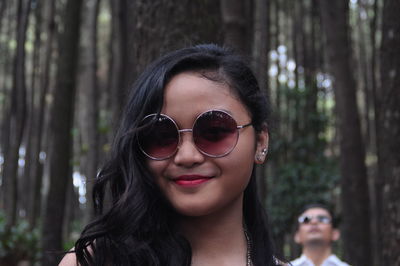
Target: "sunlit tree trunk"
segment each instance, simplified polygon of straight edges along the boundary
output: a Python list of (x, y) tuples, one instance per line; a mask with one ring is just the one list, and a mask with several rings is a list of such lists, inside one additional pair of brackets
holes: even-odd
[(400, 237), (399, 233), (400, 223), (400, 140), (400, 52), (400, 22), (399, 18), (400, 2), (396, 0), (384, 0), (382, 20), (382, 40), (380, 54), (381, 62), (381, 87), (378, 93), (378, 123), (379, 129), (378, 133), (379, 177), (382, 181), (382, 215), (381, 219), (382, 255), (383, 260), (381, 265), (400, 265)]
[(66, 199), (67, 185), (71, 176), (72, 139), (71, 132), (73, 117), (77, 62), (78, 55), (79, 33), (82, 0), (68, 0), (65, 7), (63, 19), (63, 26), (64, 30), (59, 34), (57, 69), (52, 114), (50, 122), (51, 135), (49, 149), (50, 179), (49, 190), (46, 201), (46, 206), (44, 215), (42, 239), (44, 255), (42, 261), (42, 265), (56, 265), (58, 261), (57, 255), (47, 253), (50, 251), (58, 251), (62, 250), (62, 232)]
[(369, 203), (367, 179), (367, 173), (365, 163), (365, 150), (362, 138), (359, 114), (357, 106), (355, 86), (356, 84), (353, 74), (351, 63), (352, 53), (349, 31), (348, 17), (349, 7), (348, 1), (343, 0), (335, 1), (323, 0), (321, 2), (322, 20), (326, 38), (326, 45), (329, 61), (330, 71), (334, 79), (334, 94), (335, 94), (338, 129), (340, 138), (340, 160), (341, 182), (342, 217), (343, 217), (341, 229), (343, 238), (345, 259), (355, 265), (368, 265), (372, 261), (370, 245), (370, 230)]

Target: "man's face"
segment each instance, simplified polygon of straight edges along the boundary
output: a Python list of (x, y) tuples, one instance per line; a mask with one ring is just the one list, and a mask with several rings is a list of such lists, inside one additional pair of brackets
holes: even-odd
[(339, 234), (338, 230), (334, 229), (332, 225), (332, 218), (328, 211), (322, 208), (315, 207), (317, 208), (311, 208), (307, 210), (299, 216), (299, 226), (297, 231), (295, 235), (295, 239), (296, 243), (303, 245), (330, 245), (332, 241), (338, 240)]

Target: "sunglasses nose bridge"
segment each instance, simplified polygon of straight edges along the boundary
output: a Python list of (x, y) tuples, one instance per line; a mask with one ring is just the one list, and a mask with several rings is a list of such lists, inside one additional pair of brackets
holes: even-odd
[(178, 129), (179, 137), (179, 141), (175, 154), (174, 160), (176, 164), (185, 165), (192, 165), (192, 164), (201, 162), (204, 158), (203, 152), (199, 149), (195, 142), (193, 138), (194, 137), (189, 135), (185, 136), (182, 136), (181, 133), (188, 132), (193, 132), (193, 129), (180, 129), (179, 131)]
[(193, 132), (193, 129), (179, 129), (178, 131), (179, 133), (186, 132)]
[[(183, 139), (181, 135), (181, 133), (189, 132), (193, 132), (193, 129), (187, 128), (189, 129), (178, 129), (179, 140), (177, 149), (179, 149), (179, 148), (182, 144)], [(190, 138), (194, 145), (197, 149), (197, 147), (194, 143), (193, 137)]]

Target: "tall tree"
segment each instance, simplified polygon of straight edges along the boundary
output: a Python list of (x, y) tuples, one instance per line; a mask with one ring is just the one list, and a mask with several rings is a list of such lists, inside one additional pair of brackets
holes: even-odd
[[(99, 98), (100, 100), (99, 93), (97, 71), (98, 67), (97, 28), (97, 21), (99, 12), (100, 0), (86, 1), (88, 5), (86, 10), (88, 15), (86, 24), (87, 31), (84, 52), (82, 57), (83, 77), (83, 104), (82, 109), (84, 110), (83, 121), (83, 138), (88, 148), (86, 156), (87, 160), (83, 170), (86, 177), (86, 190), (88, 195), (91, 195), (93, 183), (96, 176), (99, 162), (99, 133), (98, 128)], [(91, 197), (87, 197), (87, 203), (88, 209), (86, 218), (89, 220), (94, 216), (93, 204)]]
[(243, 53), (248, 53), (249, 49), (249, 38), (246, 21), (247, 21), (246, 10), (246, 1), (238, 0), (221, 0), (221, 10), (223, 22), (224, 30), (224, 43), (230, 46)]
[(128, 19), (128, 13), (126, 0), (117, 1), (111, 0), (109, 3), (111, 11), (111, 29), (110, 48), (108, 82), (108, 90), (109, 96), (108, 105), (112, 114), (112, 127), (115, 127), (119, 120), (121, 110), (124, 103), (125, 93), (128, 82), (124, 80), (128, 79), (124, 76), (127, 74), (127, 58), (128, 48), (127, 38), (131, 35), (127, 35)]
[(35, 136), (34, 127), (35, 127), (34, 118), (37, 109), (39, 92), (38, 85), (39, 87), (40, 67), (40, 55), (42, 24), (42, 9), (43, 3), (39, 1), (33, 6), (34, 20), (34, 35), (32, 56), (31, 65), (31, 74), (30, 72), (31, 80), (27, 92), (28, 92), (27, 109), (28, 107), (26, 127), (24, 131), (25, 157), (24, 174), (21, 180), (19, 195), (21, 196), (20, 204), (20, 208), (27, 212), (27, 217), (32, 218), (32, 210), (30, 207), (31, 194), (33, 193), (32, 186), (31, 171), (35, 156), (39, 154), (33, 154), (33, 145)]
[(381, 57), (381, 87), (378, 93), (378, 108), (377, 112), (378, 132), (378, 149), (379, 177), (382, 181), (381, 193), (382, 197), (382, 207), (381, 227), (382, 245), (381, 247), (383, 260), (380, 265), (400, 265), (400, 237), (399, 233), (400, 223), (400, 197), (399, 193), (400, 189), (400, 123), (400, 48), (400, 21), (398, 17), (400, 9), (400, 2), (396, 0), (384, 0), (382, 20), (382, 40), (380, 52)]
[[(12, 54), (9, 48), (4, 40), (0, 40), (0, 82), (0, 92), (4, 97), (4, 99), (10, 99), (10, 87), (9, 83), (10, 77), (10, 67), (12, 59)], [(0, 122), (0, 151), (3, 157), (8, 150), (9, 144), (9, 131), (10, 122), (9, 109), (10, 101), (1, 101)], [(14, 3), (7, 3), (10, 5), (6, 5), (7, 1), (6, 3), (4, 0), (2, 8), (5, 8), (2, 12), (3, 15), (0, 19), (0, 34), (9, 37), (6, 39), (13, 39), (12, 35), (13, 35), (11, 23), (15, 20), (10, 11), (14, 9), (10, 7)], [(0, 207), (4, 208), (6, 198), (4, 190), (5, 183), (4, 174), (3, 168), (1, 172), (2, 178), (2, 184), (0, 187)]]
[(18, 170), (19, 150), (22, 139), (25, 124), (26, 108), (26, 90), (25, 47), (26, 33), (31, 4), (31, 0), (18, 0), (17, 23), (17, 36), (16, 41), (17, 45), (13, 65), (13, 85), (11, 93), (11, 101), (9, 113), (9, 131), (8, 138), (9, 146), (4, 152), (5, 156), (4, 161), (4, 172), (3, 176), (4, 188), (3, 188), (5, 200), (4, 199), (7, 221), (8, 226), (15, 224), (17, 213), (17, 199), (18, 177)]
[(148, 63), (167, 51), (193, 44), (209, 42), (220, 43), (220, 13), (219, 2), (214, 0), (196, 1), (179, 0), (174, 2), (163, 0), (146, 1), (140, 0), (131, 1), (127, 0), (120, 1), (110, 1), (112, 16), (112, 28), (110, 68), (109, 79), (110, 103), (112, 110), (114, 124), (119, 118), (119, 111), (123, 104), (127, 90), (138, 75)]
[(38, 88), (38, 97), (33, 113), (32, 131), (30, 135), (31, 141), (31, 152), (27, 153), (27, 160), (31, 161), (30, 171), (27, 173), (31, 182), (31, 187), (29, 195), (29, 204), (28, 219), (32, 228), (36, 226), (37, 221), (40, 211), (41, 195), (41, 191), (43, 180), (43, 164), (39, 157), (42, 146), (42, 135), (45, 115), (46, 95), (49, 89), (51, 61), (53, 52), (53, 42), (56, 29), (55, 24), (55, 1), (51, 0), (47, 0), (42, 7), (44, 15), (44, 21), (42, 29), (46, 32), (46, 39), (41, 50), (40, 77)]
[(50, 122), (51, 136), (49, 150), (50, 178), (49, 191), (47, 197), (43, 225), (42, 242), (44, 254), (42, 261), (42, 265), (56, 265), (58, 261), (57, 257), (47, 253), (54, 250), (58, 251), (62, 250), (62, 233), (67, 187), (71, 177), (71, 166), (70, 162), (71, 158), (72, 142), (71, 130), (73, 118), (76, 74), (77, 65), (80, 23), (82, 0), (68, 0), (65, 7), (63, 19), (63, 31), (60, 33), (58, 41), (58, 53), (56, 79), (56, 86), (53, 97), (54, 97)]
[[(1, 3), (0, 1), (0, 18), (3, 18), (3, 15), (6, 9), (6, 1), (2, 1)], [(0, 19), (0, 25), (2, 21)]]
[[(259, 82), (260, 88), (265, 94), (269, 96), (269, 89), (268, 82), (269, 84), (268, 73), (268, 53), (270, 45), (270, 33), (269, 28), (270, 16), (270, 4), (269, 0), (256, 0), (254, 4), (254, 24), (253, 31), (254, 29), (253, 55), (252, 53), (253, 69)], [(259, 167), (257, 174), (257, 180), (260, 188), (259, 193), (263, 203), (266, 198), (266, 194), (267, 188), (265, 177), (265, 163)]]
[(342, 233), (344, 241), (344, 247), (345, 257), (351, 264), (358, 265), (367, 265), (371, 262), (370, 235), (369, 202), (367, 180), (367, 173), (365, 163), (365, 152), (361, 134), (360, 121), (356, 98), (356, 84), (351, 65), (351, 58), (352, 52), (348, 20), (349, 6), (348, 1), (344, 0), (336, 1), (320, 0), (323, 26), (326, 38), (326, 45), (329, 61), (330, 71), (334, 79), (334, 90), (336, 106), (338, 129), (340, 140), (340, 148), (341, 196), (343, 221), (342, 226)]

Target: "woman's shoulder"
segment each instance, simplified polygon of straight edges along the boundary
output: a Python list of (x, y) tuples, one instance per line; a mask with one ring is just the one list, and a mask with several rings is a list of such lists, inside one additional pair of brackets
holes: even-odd
[[(68, 251), (61, 261), (58, 266), (78, 266), (79, 264), (77, 260), (77, 259), (74, 247), (72, 249)], [(90, 244), (88, 247), (87, 245), (87, 251), (91, 254), (89, 255), (93, 255), (93, 248)]]
[(77, 262), (75, 253), (72, 249), (70, 252), (65, 255), (59, 264), (59, 266), (73, 266), (78, 265)]

